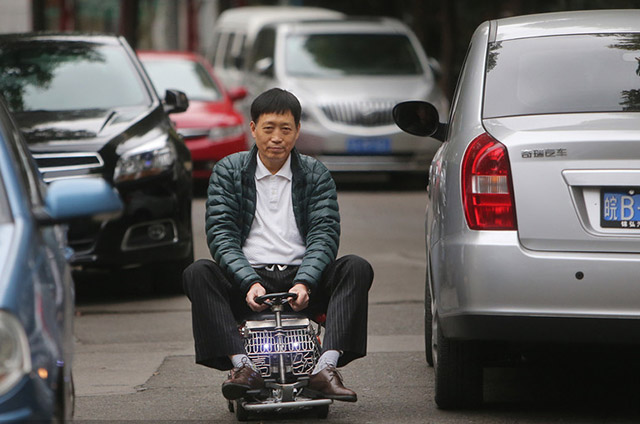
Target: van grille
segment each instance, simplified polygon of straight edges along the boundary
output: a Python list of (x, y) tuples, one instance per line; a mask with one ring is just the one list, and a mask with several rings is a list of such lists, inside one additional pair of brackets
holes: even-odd
[(392, 110), (396, 103), (392, 101), (384, 100), (380, 101), (352, 102), (328, 104), (321, 106), (321, 110), (331, 121), (344, 124), (371, 127), (389, 125), (394, 123), (392, 114)]

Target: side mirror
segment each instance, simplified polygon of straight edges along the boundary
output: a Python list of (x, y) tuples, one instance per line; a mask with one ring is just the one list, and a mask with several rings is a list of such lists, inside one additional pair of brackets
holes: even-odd
[(259, 74), (267, 76), (273, 76), (273, 59), (269, 57), (265, 57), (255, 62), (254, 67), (254, 71)]
[(44, 210), (37, 214), (40, 223), (48, 224), (66, 222), (75, 218), (86, 217), (92, 217), (99, 220), (114, 218), (121, 214), (123, 207), (119, 194), (107, 181), (101, 178), (85, 178), (81, 179), (55, 180), (48, 185), (45, 199)]
[(241, 87), (236, 87), (227, 91), (227, 93), (231, 101), (234, 102), (243, 99), (247, 96), (248, 92), (246, 88), (243, 86), (239, 86)]
[(164, 109), (167, 114), (184, 112), (188, 109), (189, 105), (189, 101), (185, 93), (179, 90), (167, 89), (165, 93), (164, 106), (163, 104)]
[(442, 141), (444, 140), (444, 133), (443, 129), (445, 125), (440, 123), (437, 109), (432, 104), (422, 101), (408, 101), (397, 104), (394, 108), (392, 112), (395, 123), (404, 131), (413, 135), (426, 137), (431, 136)]

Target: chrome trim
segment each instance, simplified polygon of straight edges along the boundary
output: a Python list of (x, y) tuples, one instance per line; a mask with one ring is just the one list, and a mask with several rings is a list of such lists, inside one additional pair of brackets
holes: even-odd
[(328, 405), (334, 402), (330, 399), (306, 399), (304, 400), (300, 400), (279, 402), (275, 401), (274, 402), (254, 403), (241, 402), (243, 408), (249, 411), (257, 411), (276, 410), (288, 408), (298, 408), (315, 406)]
[(210, 128), (186, 128), (182, 129), (177, 129), (177, 132), (185, 138), (193, 138), (208, 137), (211, 130)]
[[(144, 249), (146, 248), (160, 246), (174, 244), (178, 242), (178, 234), (177, 227), (173, 219), (160, 219), (162, 220), (148, 221), (130, 226), (126, 231), (121, 244), (121, 251), (130, 251)], [(132, 231), (140, 227), (153, 225), (168, 222), (172, 225), (174, 236), (172, 240), (161, 242), (154, 242), (132, 247), (127, 246)]]
[(42, 167), (38, 166), (41, 172), (73, 171), (74, 170), (98, 168), (104, 166), (104, 162), (102, 158), (98, 153), (90, 152), (70, 152), (66, 153), (35, 153), (32, 155), (36, 161), (41, 160), (67, 158), (80, 158), (84, 157), (97, 162), (88, 162), (85, 164), (75, 164), (67, 166)]
[(54, 177), (43, 177), (43, 181), (46, 183), (49, 183), (53, 181), (60, 180), (76, 179), (87, 178), (103, 178), (101, 175), (97, 174), (90, 174), (88, 175), (85, 174), (81, 175), (62, 176)]
[[(245, 325), (249, 330), (253, 330), (269, 328), (275, 328), (276, 325), (275, 320), (269, 319), (264, 320), (250, 320), (246, 321)], [(310, 320), (307, 318), (282, 318), (282, 326), (289, 328), (298, 327), (302, 327), (307, 328), (310, 324)]]
[(393, 108), (397, 102), (390, 100), (369, 100), (371, 101), (349, 102), (328, 104), (320, 105), (320, 108), (328, 119), (334, 122), (350, 125), (355, 125), (369, 127), (382, 126), (394, 124), (392, 113)]
[(330, 171), (343, 172), (393, 172), (397, 171), (420, 172), (428, 171), (430, 163), (429, 155), (403, 156), (384, 155), (374, 156), (352, 155), (317, 155), (316, 158), (322, 162)]

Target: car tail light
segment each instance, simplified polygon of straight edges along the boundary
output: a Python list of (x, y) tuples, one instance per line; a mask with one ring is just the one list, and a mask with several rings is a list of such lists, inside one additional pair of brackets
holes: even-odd
[(470, 228), (476, 230), (513, 230), (517, 229), (510, 164), (506, 147), (485, 132), (472, 141), (465, 154), (462, 165), (462, 183), (463, 203), (467, 222)]

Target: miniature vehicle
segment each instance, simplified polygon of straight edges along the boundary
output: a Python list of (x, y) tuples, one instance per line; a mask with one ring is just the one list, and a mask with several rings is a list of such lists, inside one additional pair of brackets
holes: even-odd
[(229, 410), (236, 413), (237, 421), (246, 421), (251, 413), (274, 411), (313, 409), (319, 418), (327, 418), (332, 400), (319, 398), (305, 389), (308, 385), (310, 373), (315, 366), (320, 355), (321, 343), (320, 339), (322, 326), (300, 313), (283, 313), (285, 304), (292, 298), (298, 297), (295, 293), (274, 293), (258, 297), (255, 302), (269, 305), (272, 313), (264, 312), (250, 320), (246, 320), (239, 329), (244, 338), (247, 355), (258, 368), (265, 382), (265, 388), (258, 390), (248, 390), (244, 398), (229, 402)]

